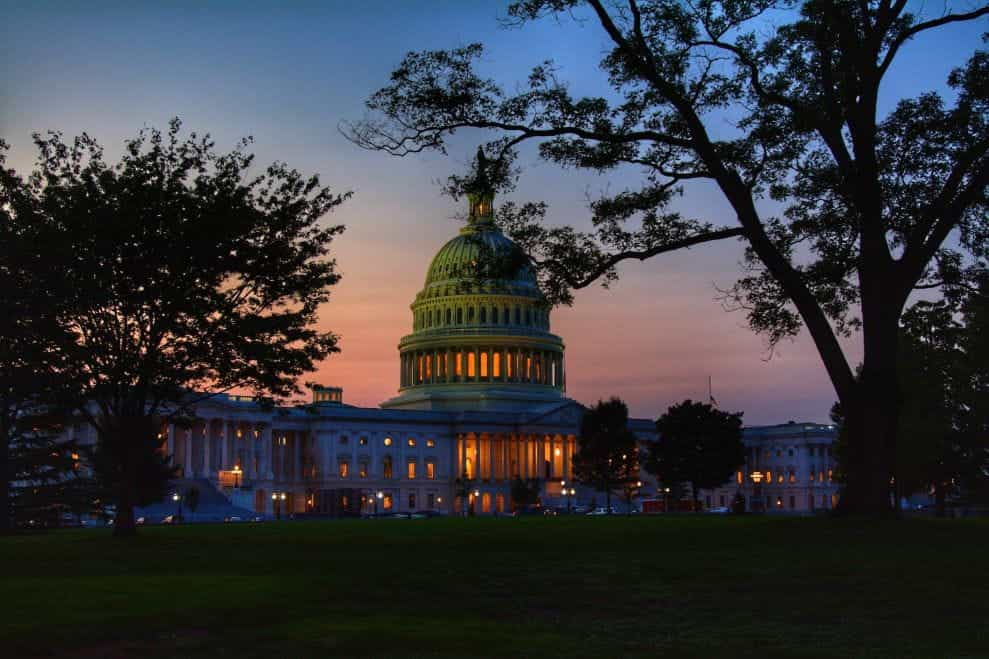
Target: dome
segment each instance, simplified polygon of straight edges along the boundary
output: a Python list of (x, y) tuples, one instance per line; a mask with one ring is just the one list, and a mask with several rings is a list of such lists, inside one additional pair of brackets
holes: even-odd
[(465, 280), (473, 280), (490, 284), (499, 281), (509, 285), (514, 284), (520, 288), (537, 289), (536, 274), (527, 257), (519, 247), (493, 226), (480, 228), (473, 226), (465, 227), (458, 236), (450, 240), (437, 252), (428, 269), (425, 284), (426, 288), (438, 284), (455, 283)]
[[(534, 266), (521, 248), (503, 234), (494, 222), (493, 193), (489, 187), (479, 186), (467, 196), (470, 201), (468, 223), (457, 236), (444, 243), (430, 263), (423, 288), (412, 303), (412, 333), (400, 339), (400, 395), (381, 404), (388, 408), (425, 409), (516, 409), (561, 401), (565, 390), (564, 342), (550, 331), (550, 307), (539, 288)], [(478, 180), (483, 183), (483, 154), (478, 157)]]

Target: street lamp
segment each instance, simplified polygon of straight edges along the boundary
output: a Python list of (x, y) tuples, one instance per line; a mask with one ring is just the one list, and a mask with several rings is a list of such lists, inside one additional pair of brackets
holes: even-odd
[(442, 498), (441, 496), (437, 496), (435, 500), (437, 509), (438, 512), (442, 512)]
[(671, 489), (668, 487), (664, 487), (664, 506), (667, 513), (671, 512), (670, 511), (670, 495)]
[(383, 500), (384, 494), (381, 490), (376, 493), (375, 504), (375, 515), (379, 514), (378, 513), (378, 501)]
[(750, 477), (753, 482), (753, 497), (751, 509), (755, 512), (763, 510), (762, 488), (761, 484), (764, 478), (764, 474), (758, 470), (751, 473)]
[(283, 492), (272, 492), (272, 500), (276, 515), (276, 519), (280, 521), (281, 517), (281, 503), (286, 500), (286, 494)]
[(567, 514), (569, 515), (571, 512), (571, 498), (576, 495), (576, 490), (572, 487), (568, 489), (563, 487), (563, 493), (566, 497), (567, 503)]
[(479, 489), (475, 489), (473, 493), (474, 498), (473, 503), (471, 507), (471, 514), (473, 515), (477, 513), (477, 509), (479, 497), (480, 497), (480, 493)]
[(239, 490), (240, 484), (240, 479), (242, 471), (239, 464), (234, 466), (233, 471), (235, 477), (235, 481), (234, 488)]
[(182, 496), (178, 492), (174, 492), (172, 497), (173, 501), (177, 503), (177, 514), (178, 518), (182, 519)]

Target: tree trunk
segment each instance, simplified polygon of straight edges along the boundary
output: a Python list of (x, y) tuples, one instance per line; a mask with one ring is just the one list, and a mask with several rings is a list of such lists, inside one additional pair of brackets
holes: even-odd
[(840, 400), (846, 415), (848, 445), (845, 468), (846, 481), (836, 511), (843, 514), (875, 516), (885, 516), (891, 513), (891, 479), (894, 472), (896, 439), (899, 420), (899, 387), (897, 364), (899, 317), (902, 304), (873, 298), (871, 305), (867, 303), (866, 288), (863, 284), (863, 324), (864, 354), (861, 375), (854, 389), (852, 400)]
[[(0, 430), (0, 507), (0, 535), (11, 532), (14, 526), (12, 515), (10, 478), (11, 474), (9, 436), (8, 429), (5, 427)], [(3, 420), (3, 425), (7, 426)]]

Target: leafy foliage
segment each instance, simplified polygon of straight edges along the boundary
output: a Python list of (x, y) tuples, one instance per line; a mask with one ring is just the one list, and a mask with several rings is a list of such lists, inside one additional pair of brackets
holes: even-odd
[(167, 131), (145, 130), (127, 143), (119, 164), (106, 164), (100, 145), (85, 133), (67, 144), (59, 133), (34, 136), (40, 159), (14, 214), (34, 226), (45, 249), (45, 285), (61, 291), (58, 320), (73, 338), (60, 346), (65, 376), (81, 402), (79, 410), (100, 434), (94, 464), (101, 481), (113, 491), (118, 507), (117, 533), (132, 531), (132, 506), (160, 498), (171, 476), (159, 423), (187, 419), (197, 401), (232, 388), (250, 389), (258, 396), (284, 397), (298, 392), (297, 378), (336, 349), (337, 336), (314, 328), (319, 307), (329, 299), (329, 288), (339, 280), (328, 246), (344, 227), (321, 225), (321, 218), (347, 199), (279, 162), (252, 176), (253, 159), (244, 140), (230, 153), (218, 154), (208, 135), (180, 137), (181, 123), (176, 118)]
[(626, 404), (618, 398), (612, 398), (607, 401), (600, 401), (585, 412), (582, 418), (577, 450), (573, 457), (572, 466), (574, 476), (578, 481), (605, 493), (609, 512), (611, 511), (611, 497), (614, 491), (620, 491), (628, 504), (639, 489), (639, 448), (636, 436), (628, 427), (628, 410)]
[(677, 493), (674, 498), (678, 500), (681, 484), (689, 482), (694, 502), (698, 500), (700, 490), (715, 488), (729, 481), (735, 471), (745, 461), (742, 440), (742, 413), (730, 413), (719, 410), (708, 404), (687, 400), (670, 408), (656, 422), (659, 439), (651, 443), (645, 465), (647, 470), (654, 475), (667, 487)]

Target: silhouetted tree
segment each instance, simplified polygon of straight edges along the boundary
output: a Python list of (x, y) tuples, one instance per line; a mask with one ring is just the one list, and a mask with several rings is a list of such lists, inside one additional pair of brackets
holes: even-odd
[(618, 398), (612, 398), (607, 401), (600, 401), (585, 412), (582, 418), (577, 450), (572, 459), (573, 474), (578, 481), (605, 493), (607, 509), (611, 514), (611, 496), (616, 491), (627, 492), (639, 479), (637, 437), (628, 429), (628, 410), (626, 404)]
[(510, 494), (511, 500), (512, 510), (517, 511), (526, 507), (537, 503), (539, 499), (539, 482), (535, 479), (524, 480), (520, 477), (516, 476), (512, 481)]
[(729, 413), (721, 411), (708, 404), (687, 400), (682, 403), (672, 406), (656, 422), (658, 439), (650, 444), (645, 468), (672, 489), (681, 483), (689, 483), (696, 510), (700, 490), (718, 487), (728, 481), (744, 460), (744, 450), (742, 442), (742, 413)]
[(0, 287), (4, 309), (0, 316), (0, 534), (11, 530), (15, 516), (32, 517), (57, 505), (60, 494), (68, 495), (73, 488), (62, 480), (76, 480), (74, 455), (81, 450), (75, 442), (60, 439), (59, 435), (70, 419), (62, 385), (65, 368), (64, 354), (57, 349), (72, 339), (59, 320), (59, 301), (64, 299), (62, 282), (49, 276), (51, 265), (35, 218), (30, 184), (5, 167), (6, 144), (0, 141)]
[[(901, 323), (900, 379), (899, 388), (902, 408), (899, 447), (894, 465), (893, 494), (898, 506), (903, 497), (919, 491), (930, 491), (934, 494), (938, 515), (944, 515), (946, 498), (950, 495), (967, 495), (977, 499), (985, 489), (989, 466), (989, 381), (986, 376), (989, 340), (985, 332), (989, 306), (989, 277), (982, 277), (979, 285), (960, 298), (917, 302), (904, 314)], [(835, 453), (838, 464), (837, 477), (843, 480), (847, 458), (847, 437), (842, 426), (841, 405), (836, 405), (832, 415), (840, 429)]]
[(322, 224), (320, 219), (346, 199), (278, 162), (252, 175), (253, 156), (246, 152), (249, 139), (227, 154), (218, 154), (208, 136), (179, 137), (180, 123), (176, 118), (165, 133), (147, 129), (126, 143), (123, 157), (115, 166), (104, 163), (102, 148), (85, 133), (67, 144), (58, 133), (34, 137), (40, 158), (31, 179), (31, 198), (25, 209), (40, 227), (46, 265), (63, 283), (67, 298), (59, 302), (60, 322), (72, 332), (73, 341), (63, 348), (64, 374), (84, 402), (77, 411), (97, 429), (98, 440), (93, 460), (95, 472), (117, 507), (115, 535), (135, 533), (133, 507), (161, 499), (173, 474), (160, 429), (163, 422), (188, 420), (196, 402), (236, 387), (251, 390), (257, 395), (285, 396), (298, 392), (296, 378), (336, 349), (337, 336), (314, 328), (318, 310), (339, 278), (328, 245), (343, 227)]
[[(950, 100), (934, 92), (879, 102), (885, 76), (907, 43), (948, 24), (975, 20), (989, 13), (986, 3), (930, 17), (910, 12), (906, 0), (827, 1), (639, 0), (611, 4), (598, 0), (518, 0), (508, 5), (508, 23), (523, 24), (543, 19), (589, 21), (601, 28), (611, 47), (599, 64), (612, 88), (599, 96), (575, 97), (552, 61), (537, 65), (517, 91), (510, 92), (477, 70), (484, 48), (476, 43), (452, 50), (411, 52), (367, 103), (371, 117), (344, 129), (356, 144), (398, 155), (445, 148), (448, 136), (466, 128), (493, 130), (500, 135), (487, 147), (502, 174), (501, 187), (511, 187), (515, 173), (511, 164), (517, 145), (535, 140), (541, 156), (562, 166), (604, 171), (631, 166), (644, 170), (641, 184), (595, 200), (590, 207), (593, 231), (541, 224), (545, 204), (503, 205), (498, 220), (537, 263), (544, 289), (553, 301), (571, 304), (574, 289), (617, 279), (616, 265), (718, 240), (742, 239), (750, 272), (725, 294), (728, 306), (747, 310), (750, 325), (774, 343), (807, 327), (846, 414), (850, 439), (847, 481), (841, 505), (845, 511), (878, 514), (889, 510), (888, 483), (893, 468), (898, 424), (897, 383), (898, 322), (907, 299), (917, 288), (949, 288), (967, 279), (973, 259), (985, 259), (987, 239), (989, 54), (980, 50), (949, 76)], [(689, 218), (669, 208), (685, 184), (708, 180), (730, 206), (734, 225), (720, 225), (711, 218)], [(862, 377), (857, 379), (838, 338), (860, 329), (864, 356)], [(784, 205), (783, 213), (762, 208), (766, 197)], [(453, 178), (450, 187), (457, 193), (466, 179)]]

